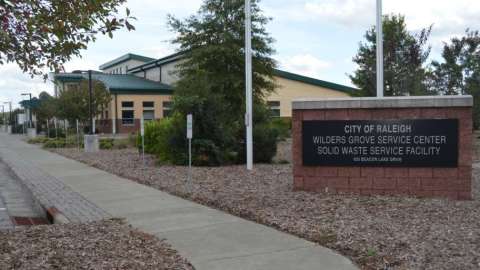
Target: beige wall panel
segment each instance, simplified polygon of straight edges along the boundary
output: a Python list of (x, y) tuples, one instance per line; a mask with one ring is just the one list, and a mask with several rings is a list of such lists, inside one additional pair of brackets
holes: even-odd
[[(157, 68), (153, 68), (146, 71), (146, 79), (159, 82), (160, 80), (160, 69), (158, 66)], [(143, 72), (141, 73), (138, 74), (143, 76)]]
[(278, 77), (275, 77), (276, 82), (279, 86), (276, 90), (276, 92), (271, 94), (267, 99), (269, 101), (280, 101), (280, 111), (281, 117), (292, 117), (292, 109), (291, 104), (294, 99), (305, 98), (325, 98), (346, 97), (350, 97), (347, 93), (304, 83), (286, 79)]
[(179, 61), (177, 61), (162, 66), (162, 83), (169, 84), (167, 85), (172, 85), (178, 81), (178, 76), (175, 74), (172, 73), (176, 70), (176, 67), (179, 63)]
[(126, 68), (131, 69), (146, 63), (147, 62), (144, 62), (132, 59), (127, 61), (111, 67), (102, 71), (105, 73), (109, 73), (115, 69), (121, 67), (122, 69), (122, 73), (125, 74), (126, 72)]

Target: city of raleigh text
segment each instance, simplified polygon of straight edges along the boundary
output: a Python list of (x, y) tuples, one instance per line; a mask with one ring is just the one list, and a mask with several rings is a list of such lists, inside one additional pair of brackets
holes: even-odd
[[(403, 156), (435, 156), (440, 154), (441, 146), (447, 144), (447, 137), (442, 135), (434, 135), (430, 136), (420, 135), (411, 135), (412, 131), (412, 125), (408, 124), (382, 124), (350, 125), (346, 124), (343, 131), (345, 135), (313, 136), (313, 142), (318, 148), (317, 153), (320, 155), (344, 155), (357, 156), (353, 160), (362, 161), (381, 161), (378, 157), (384, 161), (401, 162)], [(388, 157), (381, 158), (383, 155)]]

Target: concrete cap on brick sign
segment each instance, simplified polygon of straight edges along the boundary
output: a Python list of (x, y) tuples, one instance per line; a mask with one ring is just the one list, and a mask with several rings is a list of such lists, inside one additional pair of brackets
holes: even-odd
[(463, 95), (461, 96), (415, 96), (393, 97), (386, 97), (382, 98), (370, 97), (348, 98), (306, 99), (297, 99), (292, 102), (292, 106), (293, 110), (331, 109), (366, 108), (424, 108), (447, 107), (473, 107), (473, 97), (469, 95)]

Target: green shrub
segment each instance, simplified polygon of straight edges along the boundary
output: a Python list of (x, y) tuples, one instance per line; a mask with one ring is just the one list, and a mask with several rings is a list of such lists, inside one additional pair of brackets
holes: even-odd
[(38, 138), (33, 138), (28, 140), (27, 142), (30, 144), (42, 144), (49, 140), (48, 138), (44, 137), (36, 137)]
[(58, 138), (65, 138), (65, 130), (63, 128), (59, 128), (55, 129), (56, 128), (50, 128), (48, 132), (48, 137), (51, 138), (56, 138), (58, 134)]
[[(178, 144), (175, 138), (174, 133), (177, 127), (175, 126), (176, 118), (174, 117), (170, 117), (155, 121), (150, 121), (145, 124), (145, 152), (156, 155), (158, 159), (162, 162), (175, 163), (182, 163), (185, 159), (185, 153), (177, 153), (174, 149), (173, 145)], [(138, 149), (141, 150), (142, 144), (142, 139), (140, 135), (138, 135), (136, 144)]]
[(292, 123), (291, 118), (274, 118), (271, 123), (273, 128), (277, 129), (278, 135), (278, 139), (280, 140), (284, 140), (291, 137)]
[(44, 149), (45, 148), (65, 148), (66, 146), (66, 141), (64, 140), (59, 140), (51, 139), (47, 141), (43, 144)]
[(114, 139), (108, 139), (104, 138), (106, 139), (100, 139), (99, 141), (99, 145), (100, 149), (105, 150), (109, 150), (113, 149), (114, 143)]
[(113, 149), (119, 149), (117, 150), (124, 149), (125, 149), (129, 147), (134, 147), (135, 145), (136, 144), (132, 144), (130, 139), (115, 139), (113, 143)]

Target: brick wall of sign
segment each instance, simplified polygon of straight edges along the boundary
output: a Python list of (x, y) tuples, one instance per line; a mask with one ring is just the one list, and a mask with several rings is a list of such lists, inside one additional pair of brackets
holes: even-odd
[[(331, 109), (293, 110), (293, 157), (294, 189), (299, 190), (340, 194), (383, 195), (403, 195), (419, 197), (444, 197), (462, 200), (471, 199), (472, 173), (472, 145), (473, 141), (472, 122), (472, 110), (468, 107), (441, 107), (439, 108), (410, 108), (388, 109)], [(458, 168), (424, 168), (402, 167), (347, 167), (325, 166), (303, 166), (302, 139), (302, 121), (323, 120), (390, 120), (394, 119), (459, 119), (458, 150)]]

